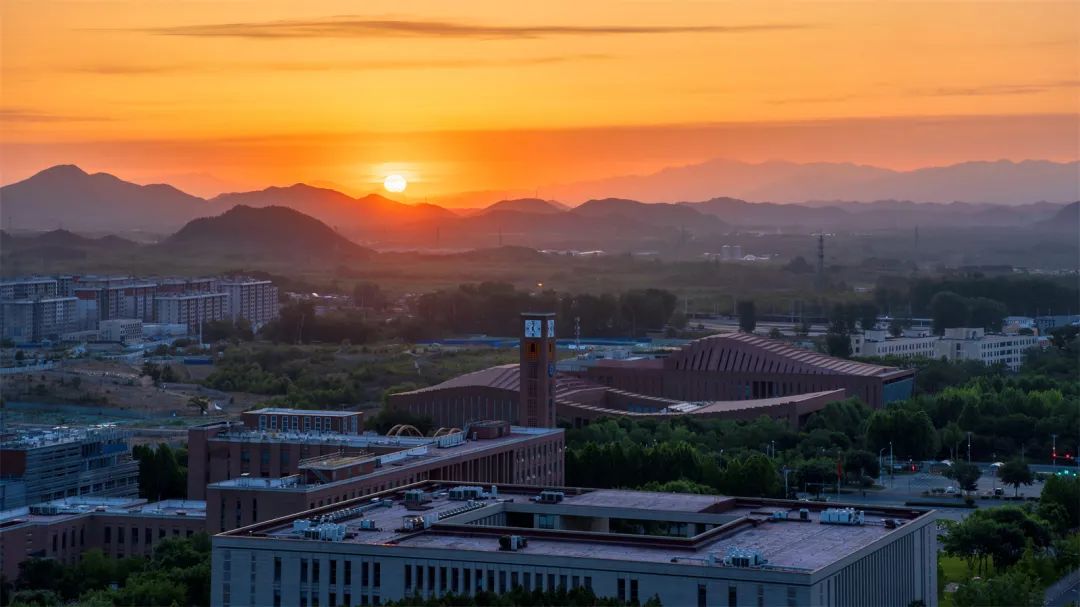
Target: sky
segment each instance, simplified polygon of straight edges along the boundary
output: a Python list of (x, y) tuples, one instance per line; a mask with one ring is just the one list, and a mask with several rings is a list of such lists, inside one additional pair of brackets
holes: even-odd
[(380, 1), (166, 0), (106, 1), (0, 0), (0, 133), (0, 182), (13, 183), (51, 165), (69, 163), (139, 182), (166, 181), (198, 195), (302, 182), (335, 187), (356, 195), (379, 190), (386, 175), (401, 174), (409, 181), (408, 201), (437, 200), (462, 192), (513, 190), (537, 192), (554, 185), (626, 174), (642, 174), (710, 159), (854, 162), (904, 170), (974, 160), (1041, 158), (1060, 161), (1080, 159), (1080, 3), (867, 1), (627, 2)]

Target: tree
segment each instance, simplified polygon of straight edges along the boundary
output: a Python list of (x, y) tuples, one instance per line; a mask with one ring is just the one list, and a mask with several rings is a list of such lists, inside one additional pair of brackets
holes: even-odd
[(881, 473), (877, 456), (873, 453), (863, 450), (853, 450), (845, 453), (843, 463), (843, 469), (847, 475), (859, 474), (858, 480), (865, 476), (876, 477)]
[(783, 270), (789, 272), (796, 274), (806, 274), (815, 272), (813, 266), (807, 262), (805, 258), (801, 256), (797, 256), (792, 259), (783, 266)]
[(1020, 571), (1007, 573), (993, 578), (967, 581), (960, 586), (954, 596), (954, 604), (958, 607), (996, 607), (1000, 606), (1021, 607), (1038, 607), (1044, 604), (1038, 581)]
[(859, 323), (861, 328), (864, 332), (875, 328), (879, 311), (877, 305), (871, 301), (865, 301), (859, 304), (858, 313), (859, 311)]
[(753, 300), (744, 300), (737, 303), (737, 311), (739, 318), (739, 324), (741, 332), (749, 333), (753, 333), (757, 325), (756, 316), (755, 304)]
[(976, 297), (967, 300), (969, 310), (968, 327), (981, 327), (990, 332), (1000, 332), (1005, 318), (1008, 314), (1008, 309), (1003, 303), (984, 297)]
[(160, 381), (163, 383), (171, 383), (177, 380), (175, 373), (170, 365), (164, 365), (161, 370), (160, 377)]
[(850, 334), (830, 332), (826, 334), (825, 340), (827, 353), (831, 356), (846, 358), (850, 357), (852, 353), (851, 341)]
[[(1080, 477), (1072, 476), (1071, 477), (1054, 475), (1047, 479), (1040, 495), (1040, 506), (1054, 504), (1060, 505), (1067, 517), (1062, 526), (1066, 528), (1075, 528), (1080, 527)], [(1054, 525), (1057, 521), (1050, 521)]]
[(201, 396), (193, 396), (188, 401), (186, 406), (197, 409), (201, 415), (207, 415), (211, 403), (208, 398)]
[(955, 480), (962, 490), (967, 491), (974, 491), (977, 487), (977, 482), (981, 475), (981, 470), (977, 465), (966, 462), (958, 461), (954, 461), (952, 465), (946, 472), (946, 476)]
[(141, 375), (150, 377), (155, 384), (158, 382), (162, 372), (158, 366), (150, 361), (145, 361), (142, 367)]
[(773, 327), (769, 330), (768, 336), (773, 339), (782, 339), (783, 335), (779, 328)]
[(1035, 478), (1028, 465), (1020, 459), (1014, 459), (999, 468), (999, 476), (1004, 484), (1014, 486), (1014, 495), (1018, 495), (1018, 491), (1021, 484), (1031, 486)]
[(925, 411), (901, 406), (892, 406), (874, 412), (867, 421), (866, 446), (872, 450), (886, 447), (892, 442), (894, 453), (903, 456), (921, 459), (931, 456), (937, 452), (937, 435), (932, 422)]
[(943, 335), (945, 328), (964, 327), (969, 317), (968, 302), (964, 297), (949, 291), (942, 291), (934, 295), (931, 299), (929, 305), (934, 334)]

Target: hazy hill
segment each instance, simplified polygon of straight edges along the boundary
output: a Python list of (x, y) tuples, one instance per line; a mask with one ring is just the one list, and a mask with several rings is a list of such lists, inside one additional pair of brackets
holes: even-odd
[(51, 230), (60, 227), (87, 231), (92, 230), (120, 231), (146, 229), (153, 230), (171, 230), (205, 211), (206, 205), (204, 200), (165, 184), (141, 185), (127, 182), (107, 173), (88, 174), (74, 165), (59, 165), (40, 172), (25, 180), (0, 188), (0, 223), (7, 230)]
[(1036, 224), (1038, 228), (1056, 231), (1070, 231), (1074, 234), (1080, 233), (1080, 201), (1077, 201), (1060, 208), (1053, 216)]
[(510, 211), (515, 211), (527, 213), (545, 214), (565, 212), (569, 208), (557, 201), (534, 198), (522, 198), (520, 199), (502, 200), (492, 204), (481, 210), (481, 212)]
[(18, 269), (23, 262), (31, 262), (35, 264), (98, 258), (102, 256), (130, 254), (138, 249), (139, 245), (131, 241), (111, 235), (99, 238), (90, 238), (65, 230), (54, 230), (47, 232), (22, 235), (15, 235), (0, 230), (0, 252), (8, 269)]
[(718, 159), (692, 165), (667, 168), (651, 174), (623, 176), (568, 184), (545, 188), (545, 192), (560, 200), (572, 202), (607, 196), (631, 198), (647, 202), (705, 200), (721, 195), (757, 202), (762, 201), (785, 203), (812, 200), (857, 200), (864, 201), (889, 199), (947, 203), (955, 201), (1019, 204), (1046, 201), (1062, 203), (1076, 200), (1080, 195), (1077, 177), (1080, 166), (1078, 162), (1059, 163), (1041, 160), (973, 162), (903, 171), (846, 163), (798, 163), (779, 161), (752, 163)]
[(272, 187), (257, 191), (223, 194), (210, 200), (210, 205), (219, 212), (239, 205), (251, 207), (285, 206), (315, 218), (327, 224), (351, 230), (373, 228), (412, 223), (453, 216), (451, 212), (434, 205), (410, 205), (397, 202), (376, 194), (354, 198), (335, 190), (315, 187), (304, 184), (295, 184), (288, 187)]
[(725, 230), (729, 226), (715, 215), (706, 215), (689, 206), (675, 204), (657, 203), (649, 204), (633, 200), (610, 198), (590, 200), (573, 209), (571, 213), (578, 216), (604, 221), (610, 218), (622, 218), (657, 226), (673, 227), (698, 232)]
[(289, 208), (276, 206), (256, 208), (240, 205), (218, 216), (193, 220), (156, 247), (173, 254), (196, 256), (217, 255), (228, 258), (243, 257), (306, 260), (366, 259), (373, 255), (374, 251), (358, 245), (340, 235), (319, 220)]

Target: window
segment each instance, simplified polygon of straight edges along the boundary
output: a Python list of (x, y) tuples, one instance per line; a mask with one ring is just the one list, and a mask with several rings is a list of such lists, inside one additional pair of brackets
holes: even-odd
[(787, 603), (788, 607), (797, 607), (796, 596), (796, 587), (787, 587)]
[(111, 526), (104, 526), (104, 544), (111, 544)]
[(439, 591), (445, 591), (447, 587), (447, 567), (439, 567), (439, 585), (438, 587)]
[(705, 584), (700, 584), (700, 582), (697, 586), (697, 607), (706, 607), (707, 603), (707, 589)]
[(117, 541), (120, 545), (125, 543), (125, 527), (117, 527)]
[(133, 527), (131, 531), (131, 541), (133, 545), (137, 545), (139, 541), (139, 528)]
[(404, 564), (404, 585), (407, 590), (412, 588), (412, 564)]
[(559, 587), (562, 591), (563, 590), (567, 589), (567, 576), (565, 575), (560, 575), (559, 580)]
[[(344, 582), (347, 586), (352, 584), (352, 561), (347, 560), (344, 564)], [(346, 605), (348, 602), (346, 599)]]
[(736, 586), (729, 586), (728, 591), (728, 607), (737, 607), (737, 590)]
[(308, 560), (302, 558), (300, 562), (300, 580), (302, 584), (308, 582)]
[(519, 586), (519, 575), (517, 571), (511, 572), (511, 576), (510, 587), (515, 588)]
[(451, 569), (450, 579), (451, 585), (451, 592), (457, 593), (459, 589), (458, 570), (456, 567)]
[(381, 586), (381, 563), (374, 563), (373, 568), (373, 586), (377, 588)]
[(312, 559), (312, 582), (316, 584), (320, 583), (320, 560), (316, 559)]
[(499, 593), (502, 594), (506, 593), (507, 589), (506, 588), (506, 572), (501, 570), (499, 572)]
[(578, 576), (572, 576), (571, 581), (571, 588), (575, 589), (579, 587), (580, 583), (580, 577)]
[(761, 584), (757, 584), (757, 607), (764, 607), (764, 586)]
[(585, 576), (584, 579), (584, 584), (585, 588), (592, 590), (592, 577), (590, 576)]
[(463, 570), (463, 581), (462, 588), (464, 592), (469, 593), (471, 586), (471, 576), (472, 570), (467, 568)]
[(369, 565), (367, 562), (363, 562), (361, 566), (361, 586), (366, 588), (369, 584)]
[(280, 557), (275, 557), (274, 559), (273, 582), (281, 582), (282, 562)]
[(333, 585), (337, 583), (337, 560), (329, 560), (329, 583)]
[(152, 528), (144, 528), (144, 544), (147, 546), (151, 545), (152, 539)]
[(638, 579), (630, 579), (630, 603), (638, 603)]
[(617, 580), (617, 599), (621, 602), (625, 602), (626, 598), (626, 583), (624, 579), (621, 578)]

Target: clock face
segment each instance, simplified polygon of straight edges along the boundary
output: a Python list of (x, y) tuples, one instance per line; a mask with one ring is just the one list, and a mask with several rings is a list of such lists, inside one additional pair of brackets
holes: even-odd
[(555, 338), (555, 320), (549, 319), (547, 322), (547, 338)]
[(542, 325), (540, 320), (525, 320), (524, 325), (524, 336), (527, 338), (541, 338), (541, 329)]

